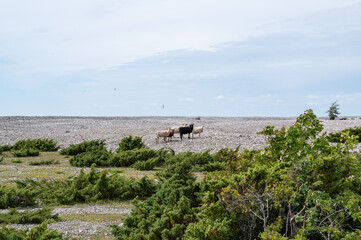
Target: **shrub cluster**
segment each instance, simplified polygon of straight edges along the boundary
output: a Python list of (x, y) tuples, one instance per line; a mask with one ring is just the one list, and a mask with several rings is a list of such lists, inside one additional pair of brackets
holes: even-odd
[(32, 149), (38, 150), (44, 152), (57, 151), (59, 148), (59, 146), (57, 146), (57, 142), (53, 139), (41, 138), (39, 139), (33, 139), (21, 140), (15, 143), (12, 147), (13, 150)]
[(63, 156), (64, 155), (72, 156), (69, 161), (72, 166), (83, 167), (89, 167), (93, 164), (96, 164), (98, 166), (109, 166), (109, 159), (111, 155), (107, 150), (105, 146), (105, 140), (92, 140), (90, 141), (85, 141), (79, 144), (72, 144), (67, 148), (62, 149), (60, 152)]
[(163, 149), (157, 150), (147, 148), (146, 149), (141, 137), (135, 137), (129, 136), (124, 138), (120, 141), (119, 146), (114, 154), (110, 152), (106, 149), (104, 140), (99, 140), (85, 141), (79, 144), (71, 145), (67, 148), (61, 150), (59, 153), (72, 156), (69, 161), (72, 166), (83, 167), (89, 167), (93, 164), (100, 166), (128, 167), (134, 165), (134, 168), (141, 170), (151, 170), (156, 166), (158, 166), (164, 163), (166, 157), (175, 154), (171, 151), (167, 151)]
[(141, 149), (136, 149), (124, 151), (119, 152), (113, 155), (111, 159), (111, 166), (122, 167), (127, 167), (131, 166), (138, 161), (143, 162), (153, 158), (157, 157), (157, 151), (152, 149), (143, 148)]
[(328, 141), (338, 143), (343, 142), (346, 140), (341, 136), (343, 132), (344, 133), (348, 132), (350, 136), (357, 136), (358, 138), (358, 142), (361, 142), (361, 127), (356, 127), (352, 128), (348, 128), (343, 130), (343, 131), (336, 133), (331, 133), (326, 137)]
[(34, 194), (32, 192), (25, 189), (18, 189), (17, 187), (0, 184), (0, 209), (2, 209), (20, 207), (30, 206), (35, 204)]
[(142, 137), (136, 136), (133, 138), (130, 134), (128, 137), (124, 137), (120, 142), (116, 151), (117, 152), (122, 152), (137, 149), (145, 148), (145, 145), (142, 139)]
[(89, 167), (93, 164), (99, 166), (132, 167), (138, 170), (151, 170), (158, 166), (168, 166), (183, 161), (188, 161), (193, 167), (193, 171), (207, 171), (205, 172), (224, 170), (227, 163), (221, 158), (219, 158), (219, 153), (210, 154), (210, 150), (201, 153), (185, 152), (177, 154), (176, 155), (172, 149), (161, 149), (157, 150), (146, 148), (141, 137), (134, 137), (130, 136), (122, 139), (116, 152), (112, 153), (106, 150), (104, 140), (100, 140), (86, 141), (79, 144), (69, 146), (69, 147), (61, 150), (61, 153), (72, 156), (69, 161), (72, 166), (83, 167)]
[(47, 224), (49, 223), (45, 222), (41, 224), (32, 228), (30, 229), (32, 230), (27, 229), (23, 230), (17, 230), (14, 228), (3, 226), (0, 230), (0, 239), (3, 240), (59, 240), (63, 239), (63, 234), (57, 231), (52, 229), (48, 229)]
[(43, 138), (39, 138), (41, 139), (34, 139), (20, 140), (13, 145), (12, 146), (6, 145), (0, 146), (0, 154), (5, 151), (11, 151), (11, 154), (15, 157), (24, 157), (39, 156), (41, 150), (42, 151), (46, 152), (51, 151), (57, 151), (59, 148), (55, 140), (51, 139)]
[[(44, 180), (36, 181), (28, 179), (23, 181), (17, 181), (17, 186), (16, 190), (30, 193), (37, 202), (47, 204), (68, 204), (82, 202), (91, 202), (103, 199), (116, 199), (121, 200), (132, 199), (136, 197), (147, 197), (154, 193), (156, 185), (153, 181), (145, 177), (139, 180), (122, 178), (119, 174), (108, 174), (107, 170), (100, 172), (96, 170), (95, 165), (92, 165), (90, 172), (86, 174), (82, 169), (78, 176), (70, 180), (62, 180), (46, 181)], [(10, 197), (10, 201), (14, 199), (14, 194)]]
[(1, 154), (6, 151), (11, 151), (12, 147), (13, 146), (7, 145), (3, 145), (1, 146), (0, 147), (0, 154)]
[(63, 149), (61, 149), (60, 154), (64, 155), (75, 156), (82, 153), (100, 150), (106, 149), (105, 146), (105, 140), (92, 140), (90, 141), (85, 141), (79, 144), (72, 144), (68, 147)]
[(0, 225), (1, 223), (10, 224), (39, 224), (51, 219), (55, 221), (59, 221), (59, 217), (58, 214), (52, 214), (53, 209), (48, 207), (41, 208), (43, 209), (33, 211), (27, 210), (19, 212), (17, 209), (10, 209), (10, 211), (6, 213), (0, 213)]
[(200, 187), (195, 178), (191, 173), (192, 167), (189, 162), (180, 162), (170, 166), (165, 172), (159, 172), (160, 185), (156, 193), (143, 202), (139, 202), (135, 204), (135, 208), (129, 217), (125, 219), (123, 227), (114, 225), (112, 231), (113, 235), (120, 239), (128, 240), (133, 239), (180, 239), (187, 225), (191, 222), (195, 220), (195, 209), (201, 202), (199, 197), (197, 196), (200, 191)]
[(57, 160), (42, 160), (40, 161), (30, 161), (29, 164), (31, 166), (46, 165), (50, 165), (57, 164), (60, 162)]
[(10, 153), (15, 157), (27, 157), (38, 156), (40, 155), (40, 151), (36, 149), (30, 148), (24, 148), (19, 150), (14, 150)]
[[(167, 160), (169, 164), (165, 171), (157, 173), (159, 184), (157, 192), (141, 203), (137, 203), (130, 216), (126, 218), (122, 227), (113, 226), (113, 234), (118, 239), (183, 239), (187, 240), (202, 239), (214, 240), (249, 239), (280, 240), (295, 239), (361, 239), (361, 168), (361, 160), (359, 156), (349, 151), (357, 141), (355, 137), (347, 134), (343, 135), (345, 142), (332, 145), (320, 134), (323, 128), (311, 109), (298, 117), (295, 124), (289, 128), (276, 129), (270, 125), (260, 133), (268, 137), (269, 145), (263, 150), (238, 152), (233, 150), (223, 149), (210, 157), (205, 153), (194, 156), (190, 153), (178, 154)], [(202, 167), (208, 163), (221, 163), (225, 170), (208, 173), (202, 182), (196, 182), (192, 171), (195, 163)]]

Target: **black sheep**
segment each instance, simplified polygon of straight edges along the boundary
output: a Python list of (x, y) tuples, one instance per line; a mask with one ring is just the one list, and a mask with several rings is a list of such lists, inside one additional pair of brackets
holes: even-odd
[(179, 127), (179, 131), (181, 140), (182, 140), (183, 134), (188, 134), (188, 138), (190, 138), (190, 133), (192, 133), (194, 124), (190, 124), (189, 126), (181, 127)]

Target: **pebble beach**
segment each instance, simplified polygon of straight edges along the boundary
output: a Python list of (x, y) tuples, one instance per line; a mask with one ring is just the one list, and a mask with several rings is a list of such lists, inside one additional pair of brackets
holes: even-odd
[[(209, 149), (215, 151), (224, 148), (235, 148), (239, 146), (240, 150), (249, 149), (259, 149), (265, 147), (267, 143), (264, 136), (257, 134), (265, 127), (269, 125), (278, 128), (283, 126), (288, 127), (295, 123), (296, 117), (292, 118), (250, 117), (0, 117), (0, 145), (13, 144), (19, 140), (38, 138), (47, 138), (56, 140), (61, 147), (66, 147), (72, 144), (77, 144), (86, 140), (101, 139), (105, 140), (108, 149), (115, 150), (123, 137), (131, 135), (134, 136), (142, 136), (147, 147), (156, 149), (164, 147), (168, 147), (178, 152), (190, 151), (197, 152), (202, 152)], [(195, 127), (204, 125), (204, 131), (200, 136), (196, 135), (193, 138), (180, 140), (178, 133), (171, 141), (165, 141), (161, 140), (157, 145), (155, 141), (155, 132), (183, 124), (191, 124), (192, 122)], [(345, 120), (334, 120), (320, 119), (324, 127), (324, 132), (330, 133), (337, 132), (349, 127), (361, 126), (361, 120), (357, 117), (352, 117)]]

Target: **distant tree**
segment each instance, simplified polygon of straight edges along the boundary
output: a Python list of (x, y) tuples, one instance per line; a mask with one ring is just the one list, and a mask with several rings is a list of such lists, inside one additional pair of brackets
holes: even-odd
[(329, 109), (326, 113), (328, 113), (329, 119), (332, 120), (333, 120), (340, 115), (339, 108), (339, 103), (338, 105), (336, 100), (335, 102), (333, 102)]

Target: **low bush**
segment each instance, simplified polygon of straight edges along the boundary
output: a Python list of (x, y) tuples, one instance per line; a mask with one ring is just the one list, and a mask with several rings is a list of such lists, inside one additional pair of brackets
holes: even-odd
[(163, 172), (159, 172), (160, 185), (156, 193), (144, 201), (136, 203), (130, 216), (126, 218), (122, 227), (113, 225), (112, 234), (118, 239), (128, 240), (133, 239), (181, 239), (186, 228), (189, 223), (195, 221), (196, 208), (200, 203), (200, 198), (197, 197), (200, 191), (199, 184), (194, 180), (196, 179), (191, 172), (192, 167), (190, 163), (184, 161), (172, 165)]
[(38, 150), (43, 152), (56, 151), (59, 149), (59, 146), (57, 146), (57, 142), (55, 140), (51, 139), (43, 138), (39, 138), (41, 139), (33, 139), (21, 140), (15, 143), (12, 147), (13, 150), (32, 149)]
[(0, 147), (0, 155), (2, 152), (11, 151), (12, 147), (13, 146), (7, 145), (3, 145), (1, 146)]
[(0, 230), (0, 239), (3, 240), (59, 240), (63, 239), (63, 234), (57, 231), (52, 229), (48, 229), (46, 221), (38, 226), (33, 227), (31, 230), (27, 229), (23, 230), (17, 230), (14, 228), (3, 226)]
[(340, 143), (346, 141), (341, 137), (341, 133), (346, 132), (350, 132), (348, 133), (352, 136), (358, 136), (358, 142), (361, 142), (361, 127), (356, 127), (352, 128), (348, 128), (343, 130), (343, 131), (335, 133), (330, 133), (327, 137), (326, 135), (327, 140), (331, 142)]
[(85, 174), (83, 170), (81, 170), (79, 175), (73, 179), (69, 180), (40, 181), (36, 181), (29, 179), (22, 181), (16, 181), (18, 189), (26, 192), (30, 192), (35, 196), (37, 201), (41, 203), (58, 205), (61, 204), (68, 204), (82, 202), (93, 202), (99, 200), (106, 200), (110, 199), (127, 200), (137, 197), (148, 197), (155, 192), (156, 184), (151, 180), (145, 177), (139, 180), (122, 178), (119, 174), (112, 173), (110, 176), (107, 171), (98, 172), (93, 164), (89, 173)]
[(134, 169), (139, 170), (153, 170), (156, 165), (157, 165), (159, 161), (159, 157), (154, 157), (156, 158), (151, 158), (145, 161), (138, 161), (132, 165)]
[(50, 165), (57, 164), (60, 162), (57, 160), (43, 160), (41, 161), (30, 161), (29, 164), (31, 166), (46, 165)]
[(127, 137), (125, 137), (122, 139), (121, 140), (116, 151), (116, 152), (129, 151), (129, 150), (145, 148), (145, 145), (142, 139), (142, 137), (136, 136), (134, 138), (130, 135)]
[(96, 164), (96, 166), (109, 166), (110, 164), (109, 160), (111, 156), (111, 155), (106, 149), (102, 149), (98, 148), (100, 149), (95, 149), (91, 151), (80, 153), (76, 155), (69, 159), (69, 161), (70, 165), (78, 167), (89, 167), (93, 164)]
[(39, 156), (40, 154), (39, 150), (38, 150), (31, 148), (22, 148), (24, 149), (16, 150), (11, 151), (11, 154), (15, 157), (26, 157)]
[(35, 205), (35, 197), (34, 199), (35, 194), (31, 191), (24, 189), (20, 189), (15, 186), (9, 186), (1, 184), (0, 185), (0, 209), (12, 208), (19, 207), (31, 206)]
[(224, 163), (216, 162), (211, 162), (209, 163), (208, 163), (200, 167), (199, 168), (200, 171), (204, 172), (208, 172), (221, 171), (226, 169), (224, 168), (226, 168)]
[(33, 211), (27, 210), (19, 212), (17, 209), (10, 209), (10, 211), (6, 213), (0, 213), (0, 223), (10, 224), (39, 224), (44, 222), (47, 220), (51, 219), (55, 221), (56, 221), (60, 220), (58, 214), (52, 214), (53, 209), (48, 207), (41, 208), (43, 209)]
[(92, 140), (90, 141), (85, 141), (79, 144), (72, 144), (68, 147), (61, 150), (60, 153), (60, 154), (65, 155), (74, 156), (78, 154), (86, 152), (102, 150), (105, 149), (106, 151), (105, 144), (105, 140)]
[(135, 149), (127, 151), (125, 151), (114, 154), (110, 160), (110, 164), (111, 166), (122, 167), (128, 167), (132, 165), (138, 161), (146, 161), (157, 156), (157, 151), (152, 149), (149, 149), (143, 148), (141, 149)]
[(172, 156), (171, 155), (166, 158), (165, 163), (168, 166), (179, 163), (179, 162), (186, 161), (190, 163), (188, 164), (191, 164), (193, 172), (194, 171), (201, 171), (210, 172), (220, 170), (224, 170), (225, 166), (225, 164), (224, 159), (219, 157), (220, 154), (218, 152), (214, 154), (210, 154), (210, 150), (206, 151), (202, 153), (186, 152), (176, 154)]
[(22, 160), (18, 159), (14, 159), (10, 161), (13, 163), (22, 163)]

